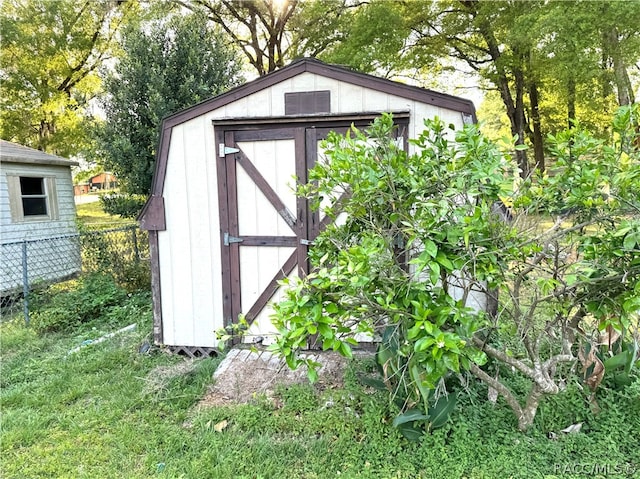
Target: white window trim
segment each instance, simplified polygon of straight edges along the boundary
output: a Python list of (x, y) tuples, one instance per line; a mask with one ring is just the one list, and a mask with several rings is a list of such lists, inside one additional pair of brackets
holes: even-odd
[[(7, 181), (11, 216), (13, 223), (29, 222), (50, 221), (59, 219), (59, 215), (56, 186), (56, 180), (55, 176), (40, 175), (34, 174), (7, 174)], [(23, 197), (20, 182), (20, 177), (42, 178), (43, 182), (47, 211), (47, 215), (24, 215), (22, 199)]]

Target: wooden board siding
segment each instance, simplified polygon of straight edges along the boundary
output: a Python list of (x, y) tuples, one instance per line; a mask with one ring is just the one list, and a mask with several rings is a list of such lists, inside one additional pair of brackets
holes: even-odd
[(214, 332), (223, 324), (214, 320), (222, 317), (221, 302), (220, 254), (217, 184), (213, 132), (211, 126), (198, 119), (173, 128), (166, 175), (164, 197), (171, 200), (165, 200), (165, 214), (167, 230), (158, 232), (159, 269), (162, 303), (161, 311), (163, 320), (163, 343), (169, 345), (195, 345), (214, 348), (217, 344)]

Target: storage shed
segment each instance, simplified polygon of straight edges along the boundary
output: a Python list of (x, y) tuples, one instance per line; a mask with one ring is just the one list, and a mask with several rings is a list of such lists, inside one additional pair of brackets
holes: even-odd
[(319, 143), (332, 130), (344, 133), (352, 123), (363, 128), (383, 112), (393, 112), (400, 141), (410, 150), (407, 140), (421, 132), (424, 119), (436, 116), (459, 127), (476, 119), (472, 101), (359, 73), (312, 59), (302, 59), (286, 67), (164, 119), (151, 195), (140, 217), (141, 227), (149, 231), (152, 267), (155, 341), (177, 350), (205, 352), (217, 346), (215, 331), (236, 321), (241, 314), (252, 324), (246, 335), (247, 342), (261, 336), (266, 344), (271, 341), (276, 332), (269, 319), (271, 312), (270, 302), (280, 298), (278, 280), (307, 270), (307, 247), (328, 221), (311, 211), (307, 202), (294, 194), (295, 181), (306, 183), (307, 172), (317, 160)]
[(30, 285), (37, 282), (54, 282), (71, 276), (80, 270), (80, 255), (71, 171), (71, 166), (78, 166), (77, 162), (0, 139), (0, 292), (5, 296), (23, 288), (25, 277)]

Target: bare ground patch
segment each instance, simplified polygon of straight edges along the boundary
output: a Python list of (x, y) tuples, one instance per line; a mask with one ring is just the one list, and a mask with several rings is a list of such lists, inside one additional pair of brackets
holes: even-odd
[[(308, 381), (306, 367), (301, 367), (295, 371), (290, 370), (284, 360), (267, 351), (261, 350), (238, 349), (231, 350), (220, 364), (213, 376), (214, 382), (198, 405), (198, 408), (226, 405), (247, 403), (258, 396), (265, 395), (268, 399), (273, 399), (276, 386), (304, 383)], [(316, 385), (319, 389), (336, 388), (343, 386), (344, 373), (347, 366), (348, 360), (334, 352), (310, 352), (303, 355), (321, 363), (322, 367), (318, 370), (319, 379)], [(355, 353), (363, 357), (372, 353), (364, 352)]]

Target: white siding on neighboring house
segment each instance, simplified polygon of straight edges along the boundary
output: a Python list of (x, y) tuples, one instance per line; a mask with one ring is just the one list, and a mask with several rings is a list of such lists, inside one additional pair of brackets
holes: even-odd
[[(0, 206), (2, 226), (1, 241), (4, 243), (27, 240), (33, 240), (77, 232), (75, 221), (76, 215), (73, 197), (73, 188), (70, 167), (47, 165), (35, 165), (3, 162), (0, 168)], [(9, 183), (22, 176), (31, 177), (41, 177), (47, 179), (46, 186), (49, 203), (52, 209), (52, 218), (13, 220), (11, 213), (11, 199), (19, 200), (19, 183), (13, 187), (18, 187), (18, 191), (14, 191), (14, 197), (10, 198)]]
[[(27, 251), (28, 279), (30, 284), (41, 281), (54, 281), (77, 273), (80, 268), (80, 255), (77, 235), (76, 218), (70, 165), (38, 164), (32, 161), (23, 162), (2, 160), (0, 168), (0, 292), (5, 293), (22, 287), (23, 275), (22, 267), (23, 243), (26, 242)], [(41, 197), (46, 201), (46, 214), (33, 215), (25, 214), (23, 210), (20, 178), (29, 178), (37, 182), (40, 178), (43, 189)]]

